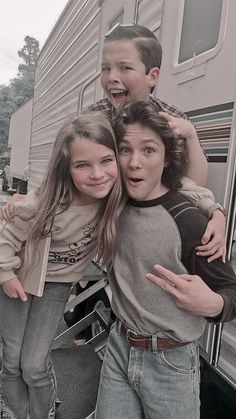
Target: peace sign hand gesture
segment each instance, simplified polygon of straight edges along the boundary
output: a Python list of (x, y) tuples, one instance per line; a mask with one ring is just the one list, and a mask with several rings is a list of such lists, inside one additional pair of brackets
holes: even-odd
[(151, 273), (146, 273), (146, 278), (170, 294), (173, 298), (177, 306), (191, 314), (198, 316), (211, 317), (216, 317), (222, 312), (224, 305), (224, 300), (222, 296), (211, 290), (199, 276), (195, 275), (183, 274), (177, 275), (171, 271), (159, 265), (154, 265), (154, 269), (160, 276), (155, 275)]

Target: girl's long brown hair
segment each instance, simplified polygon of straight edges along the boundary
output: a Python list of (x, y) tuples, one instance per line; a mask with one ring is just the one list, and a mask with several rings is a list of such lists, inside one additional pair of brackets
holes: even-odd
[(103, 265), (107, 265), (111, 260), (114, 255), (116, 247), (117, 221), (118, 208), (122, 193), (122, 189), (117, 147), (115, 137), (110, 123), (107, 117), (101, 112), (92, 112), (80, 115), (76, 118), (66, 123), (60, 130), (57, 135), (49, 164), (42, 184), (37, 193), (39, 202), (36, 215), (28, 238), (26, 242), (26, 266), (31, 260), (40, 238), (46, 237), (51, 234), (53, 222), (56, 213), (61, 213), (67, 210), (72, 203), (75, 192), (78, 193), (74, 185), (70, 172), (71, 157), (70, 156), (69, 146), (76, 138), (80, 137), (104, 145), (114, 151), (117, 160), (118, 170), (118, 176), (112, 189), (106, 198), (104, 198), (101, 208), (101, 218), (98, 224), (98, 261)]

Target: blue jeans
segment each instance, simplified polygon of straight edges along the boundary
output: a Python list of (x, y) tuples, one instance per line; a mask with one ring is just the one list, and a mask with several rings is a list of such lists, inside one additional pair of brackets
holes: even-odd
[(131, 347), (125, 336), (121, 335), (115, 325), (110, 334), (101, 373), (95, 419), (185, 419), (198, 419), (200, 415), (199, 386), (200, 377), (198, 348), (195, 342), (178, 348), (155, 352)]
[(0, 285), (0, 327), (2, 338), (3, 349), (1, 379), (2, 385), (2, 394), (7, 405), (17, 419), (27, 419), (29, 413), (31, 419), (55, 418), (56, 381), (50, 355), (52, 342), (55, 336), (64, 311), (65, 305), (69, 297), (70, 289), (70, 284), (60, 283), (46, 283), (43, 296), (39, 297), (28, 295), (28, 301), (23, 303), (20, 299), (9, 298), (3, 291)]

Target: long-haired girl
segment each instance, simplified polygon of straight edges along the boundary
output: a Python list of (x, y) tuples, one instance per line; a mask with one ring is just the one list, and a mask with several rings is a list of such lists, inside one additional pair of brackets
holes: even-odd
[(0, 328), (3, 344), (2, 369), (1, 376), (3, 396), (9, 408), (18, 419), (43, 419), (55, 417), (56, 383), (50, 356), (50, 349), (69, 296), (71, 284), (81, 279), (88, 265), (97, 253), (100, 263), (105, 264), (111, 260), (115, 252), (116, 224), (117, 212), (121, 195), (121, 184), (117, 156), (116, 142), (110, 123), (102, 113), (96, 112), (92, 114), (84, 114), (65, 124), (58, 133), (45, 178), (38, 192), (30, 192), (26, 198), (15, 205), (13, 223), (4, 223), (0, 235)]

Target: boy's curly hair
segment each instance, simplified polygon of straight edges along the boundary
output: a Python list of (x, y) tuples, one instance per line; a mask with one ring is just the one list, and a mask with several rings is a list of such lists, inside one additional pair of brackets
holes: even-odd
[(113, 126), (118, 146), (126, 134), (127, 126), (131, 124), (138, 123), (141, 125), (150, 129), (160, 136), (165, 148), (165, 155), (166, 163), (162, 176), (162, 182), (169, 190), (176, 190), (181, 188), (181, 180), (184, 175), (185, 177), (188, 166), (188, 158), (186, 142), (182, 137), (174, 135), (168, 123), (164, 119), (163, 117), (159, 116), (155, 106), (152, 102), (140, 101), (135, 102), (126, 102), (117, 109), (113, 121)]

